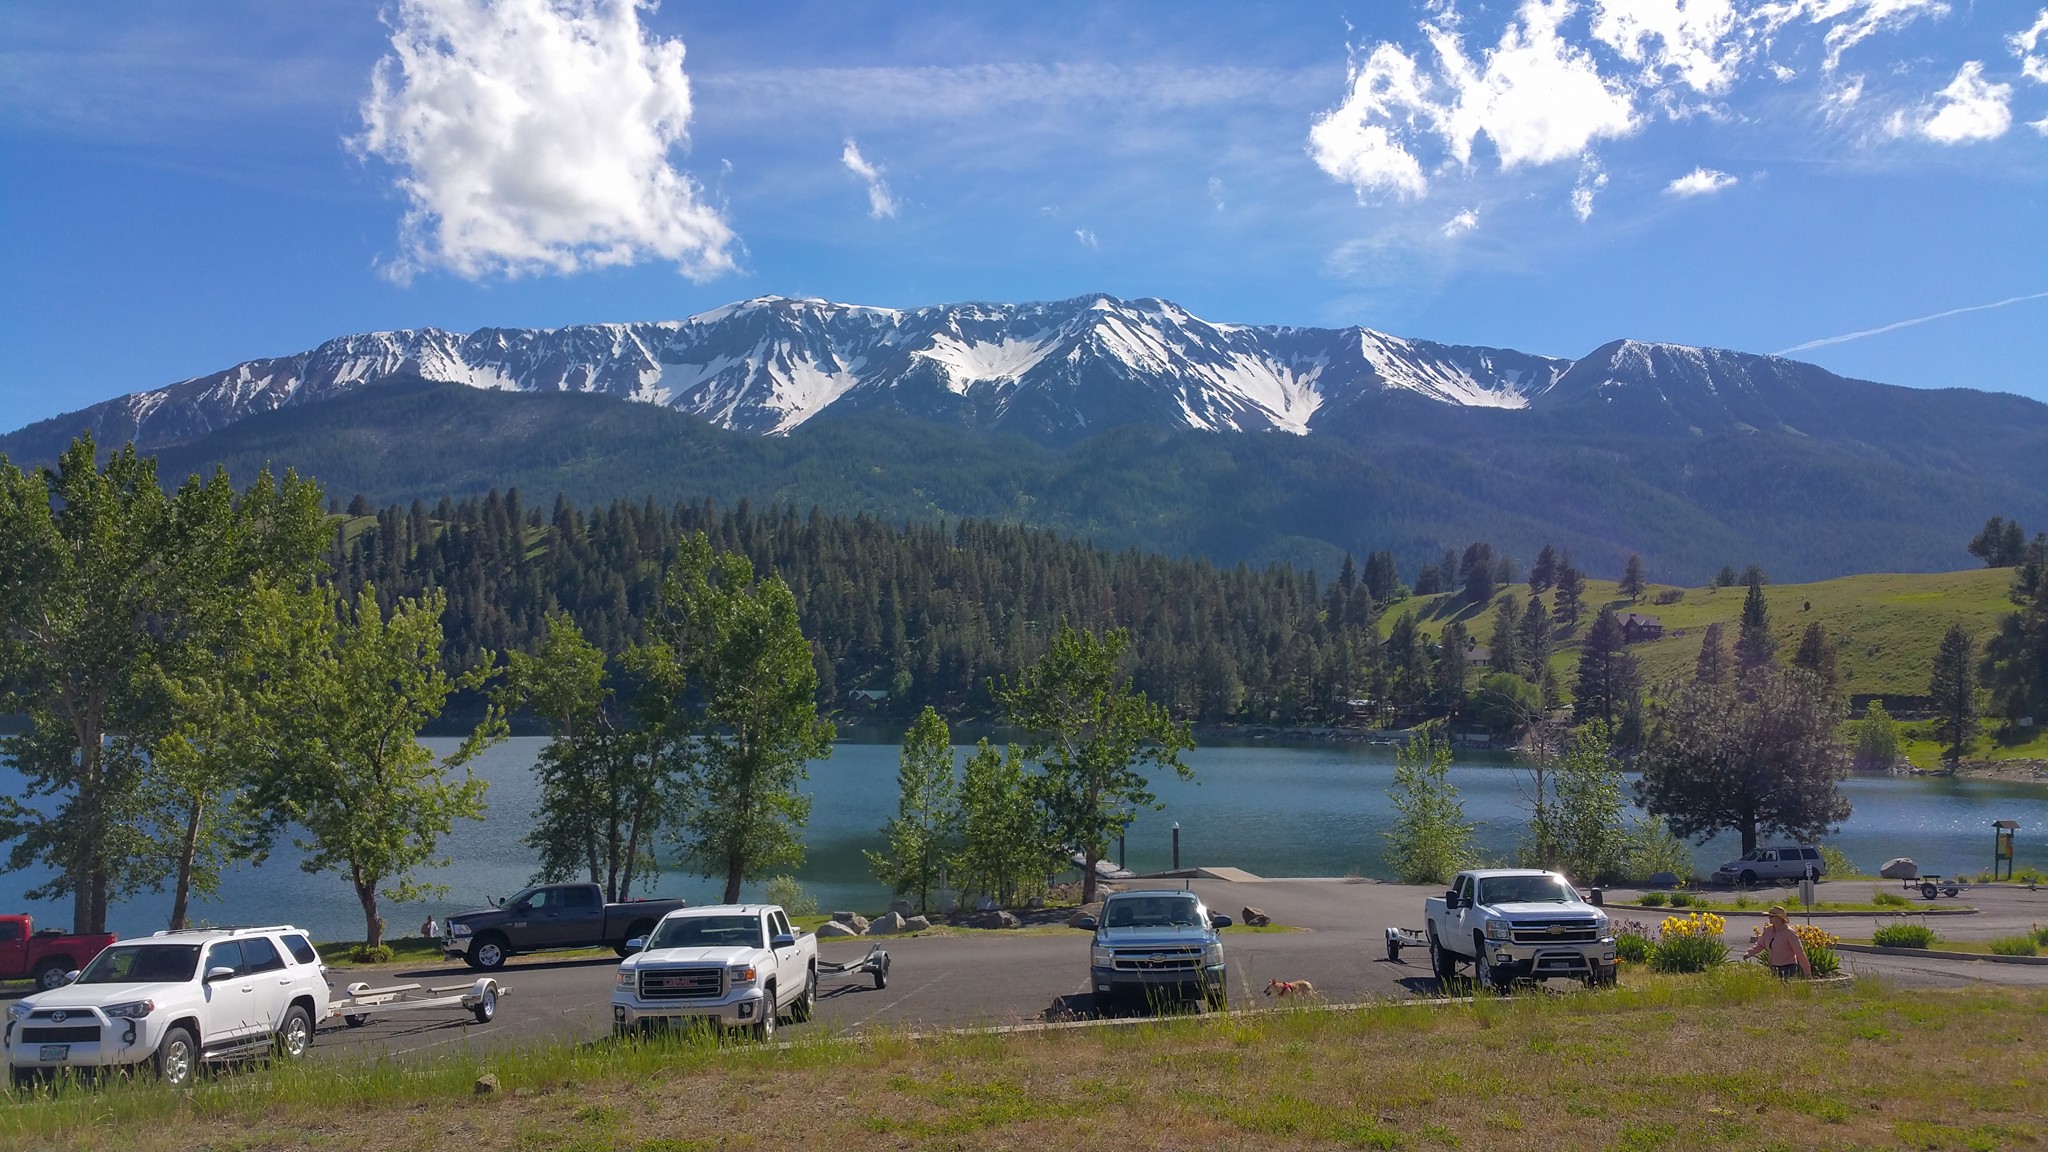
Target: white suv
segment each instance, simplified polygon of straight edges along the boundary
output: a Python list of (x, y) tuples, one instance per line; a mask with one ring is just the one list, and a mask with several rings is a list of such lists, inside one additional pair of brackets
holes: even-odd
[(62, 986), (10, 1003), (0, 1043), (15, 1081), (66, 1068), (148, 1065), (168, 1084), (181, 1087), (191, 1082), (201, 1061), (274, 1052), (287, 1059), (302, 1058), (312, 1042), (315, 1025), (330, 1013), (325, 971), (305, 932), (289, 926), (163, 932), (112, 944)]

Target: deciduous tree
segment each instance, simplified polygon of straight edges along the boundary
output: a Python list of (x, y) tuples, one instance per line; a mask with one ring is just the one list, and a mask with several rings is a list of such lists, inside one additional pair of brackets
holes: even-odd
[(1473, 837), (1474, 824), (1467, 820), (1457, 788), (1447, 779), (1452, 756), (1449, 744), (1435, 724), (1427, 725), (1398, 751), (1393, 786), (1386, 792), (1396, 817), (1388, 833), (1387, 862), (1403, 884), (1446, 884), (1458, 871), (1471, 866), (1478, 856)]
[(932, 707), (925, 707), (904, 736), (898, 765), (899, 811), (882, 830), (887, 846), (883, 852), (864, 852), (873, 873), (897, 895), (911, 896), (920, 914), (928, 911), (932, 896), (938, 891), (945, 862), (954, 852), (958, 820), (955, 760), (948, 726)]

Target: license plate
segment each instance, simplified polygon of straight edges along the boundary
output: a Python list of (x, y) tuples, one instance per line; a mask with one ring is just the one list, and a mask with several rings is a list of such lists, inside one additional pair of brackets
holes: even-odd
[(40, 1047), (38, 1059), (44, 1061), (62, 1061), (68, 1059), (69, 1044), (45, 1044)]

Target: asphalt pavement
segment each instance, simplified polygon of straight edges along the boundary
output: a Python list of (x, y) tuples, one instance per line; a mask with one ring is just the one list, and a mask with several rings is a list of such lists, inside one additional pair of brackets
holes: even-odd
[[(1087, 981), (1089, 934), (1075, 929), (903, 937), (827, 939), (820, 944), (822, 958), (840, 963), (857, 959), (877, 942), (890, 950), (893, 968), (887, 989), (876, 989), (867, 976), (824, 978), (816, 1021), (840, 1034), (872, 1029), (986, 1026), (1086, 1017), (1099, 1013)], [(1385, 926), (1421, 927), (1422, 900), (1437, 889), (1340, 879), (1285, 879), (1245, 881), (1195, 880), (1188, 884), (1212, 910), (1238, 916), (1246, 905), (1257, 908), (1294, 931), (1259, 933), (1224, 930), (1232, 1008), (1269, 1004), (1262, 991), (1269, 980), (1310, 981), (1328, 1003), (1432, 995), (1439, 991), (1424, 951), (1409, 951), (1398, 964), (1385, 958)], [(610, 1033), (609, 998), (618, 963), (611, 959), (551, 960), (544, 956), (515, 958), (498, 976), (510, 990), (491, 1025), (476, 1025), (465, 1011), (394, 1013), (352, 1030), (336, 1021), (321, 1031), (315, 1051), (326, 1058), (421, 1057), (506, 1046), (595, 1040)], [(1950, 987), (1992, 982), (2048, 987), (2048, 966), (1868, 955), (1844, 955), (1849, 971), (1911, 986)], [(2048, 920), (2048, 893), (2009, 889), (1973, 889), (1957, 899), (1983, 908), (1982, 915), (1937, 918), (1937, 930), (1954, 939), (1991, 938)], [(459, 964), (337, 972), (336, 982), (458, 982), (477, 975)], [(1847, 882), (1822, 886), (1825, 899), (1867, 899), (1868, 886)], [(1825, 922), (1841, 935), (1868, 935), (1873, 919), (1850, 918)], [(1726, 912), (1731, 945), (1747, 942), (1752, 918)], [(1656, 921), (1656, 914), (1615, 910), (1615, 917)], [(1766, 894), (1765, 903), (1791, 893)]]

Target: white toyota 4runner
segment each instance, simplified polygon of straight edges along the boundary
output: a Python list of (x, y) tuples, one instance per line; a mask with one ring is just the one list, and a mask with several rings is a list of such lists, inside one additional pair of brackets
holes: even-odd
[(286, 1059), (300, 1059), (312, 1043), (315, 1025), (330, 1012), (324, 969), (305, 932), (289, 926), (169, 932), (114, 942), (64, 985), (10, 1003), (0, 1043), (15, 1080), (68, 1068), (145, 1065), (174, 1087), (190, 1084), (201, 1062), (273, 1052)]

